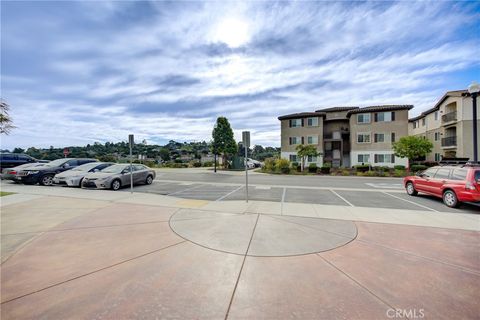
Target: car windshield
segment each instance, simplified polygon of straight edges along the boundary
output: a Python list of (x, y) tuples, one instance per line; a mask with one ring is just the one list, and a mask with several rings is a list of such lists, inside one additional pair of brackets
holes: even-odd
[(97, 162), (92, 162), (94, 163), (89, 163), (81, 165), (71, 170), (74, 171), (88, 171), (98, 166), (100, 164)]
[(53, 167), (57, 167), (62, 165), (68, 161), (67, 159), (59, 159), (52, 161), (48, 163), (43, 164), (46, 166)]
[(101, 170), (101, 172), (112, 173), (120, 173), (125, 169), (129, 167), (125, 165), (124, 165), (113, 165)]

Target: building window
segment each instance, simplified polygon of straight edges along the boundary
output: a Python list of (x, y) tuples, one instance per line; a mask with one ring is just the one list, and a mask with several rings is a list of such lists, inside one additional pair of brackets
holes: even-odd
[(435, 153), (435, 161), (437, 162), (441, 161), (441, 157), (440, 153)]
[(358, 114), (357, 117), (357, 123), (369, 123), (371, 122), (371, 118), (369, 113), (365, 114)]
[(318, 136), (308, 136), (307, 139), (307, 144), (318, 144)]
[(396, 141), (396, 139), (395, 132), (392, 132), (390, 136), (391, 137), (391, 141), (392, 143)]
[(434, 115), (434, 119), (437, 120), (438, 120), (438, 114), (439, 116), (438, 111), (435, 111)]
[(385, 134), (383, 133), (375, 133), (374, 136), (374, 142), (377, 143), (381, 142), (385, 142)]
[(297, 155), (291, 155), (293, 154), (289, 155), (289, 158), (290, 162), (298, 162)]
[(375, 122), (390, 122), (395, 120), (395, 112), (382, 112), (378, 113), (375, 113)]
[(426, 120), (424, 117), (422, 120), (422, 126), (425, 126), (426, 122)]
[(437, 141), (440, 139), (440, 133), (439, 132), (435, 132), (434, 135), (434, 140)]
[(317, 162), (317, 157), (315, 156), (308, 156), (307, 158), (307, 162), (315, 162), (313, 163)]
[(310, 127), (314, 127), (318, 126), (318, 118), (316, 117), (312, 118), (308, 118), (307, 121), (307, 126)]
[(301, 142), (301, 137), (289, 137), (289, 144), (292, 145), (300, 144)]
[(358, 154), (358, 163), (369, 163), (369, 154)]
[(374, 162), (377, 163), (395, 163), (395, 156), (392, 154), (375, 154), (374, 157)]
[(303, 125), (303, 119), (291, 119), (290, 122), (290, 127), (302, 127)]
[(417, 128), (417, 123), (415, 120), (413, 123), (413, 127), (414, 129)]
[(358, 133), (357, 136), (357, 143), (370, 143), (370, 133)]

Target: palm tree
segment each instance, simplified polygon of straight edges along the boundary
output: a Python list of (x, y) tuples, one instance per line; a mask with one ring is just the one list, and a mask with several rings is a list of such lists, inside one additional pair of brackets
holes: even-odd
[(12, 119), (9, 114), (10, 107), (7, 102), (2, 99), (1, 101), (0, 99), (0, 133), (3, 134), (9, 134), (11, 130), (15, 128)]

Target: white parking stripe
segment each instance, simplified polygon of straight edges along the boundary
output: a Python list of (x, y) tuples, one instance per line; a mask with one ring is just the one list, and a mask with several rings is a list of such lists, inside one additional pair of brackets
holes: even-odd
[(284, 187), (283, 190), (281, 201), (281, 215), (283, 215), (283, 206), (285, 199), (287, 188)]
[(331, 189), (329, 189), (329, 190), (345, 202), (349, 205), (349, 206), (354, 207), (354, 205), (348, 201), (343, 197), (333, 190)]
[(239, 187), (230, 192), (223, 196), (215, 200), (216, 201), (220, 201), (224, 199), (230, 195), (241, 189), (244, 186), (239, 186)]
[(170, 193), (167, 195), (169, 196), (181, 193), (187, 191), (196, 189), (201, 187), (204, 185), (200, 185), (190, 188), (184, 189), (176, 192)]
[(397, 199), (402, 200), (409, 203), (413, 204), (428, 210), (435, 212), (440, 212), (436, 210), (423, 205), (419, 204), (415, 202), (398, 197), (393, 195), (386, 192), (381, 192), (383, 193)]

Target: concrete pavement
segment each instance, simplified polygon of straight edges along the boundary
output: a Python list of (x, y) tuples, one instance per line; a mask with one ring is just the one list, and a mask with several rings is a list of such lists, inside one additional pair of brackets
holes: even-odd
[(409, 315), (422, 312), (427, 319), (476, 319), (479, 313), (480, 291), (477, 284), (480, 280), (480, 222), (477, 215), (419, 210), (389, 209), (297, 203), (278, 203), (263, 201), (214, 201), (187, 199), (151, 194), (9, 185), (2, 184), (2, 191), (19, 192), (1, 199), (2, 262), (1, 271), (1, 319), (47, 318), (52, 319), (125, 319), (129, 318), (264, 319), (389, 319), (395, 308)]

